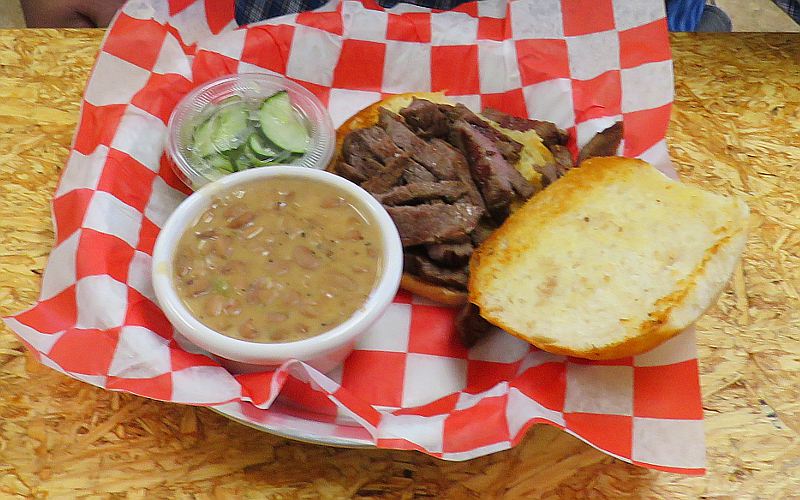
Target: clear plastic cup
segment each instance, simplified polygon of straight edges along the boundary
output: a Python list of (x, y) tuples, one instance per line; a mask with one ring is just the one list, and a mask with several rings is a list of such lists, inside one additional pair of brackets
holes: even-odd
[[(303, 86), (282, 76), (257, 73), (245, 73), (224, 76), (208, 82), (189, 93), (178, 103), (169, 119), (166, 150), (178, 176), (193, 190), (231, 173), (213, 165), (195, 150), (193, 136), (197, 128), (216, 111), (228, 105), (238, 96), (244, 104), (253, 119), (256, 115), (259, 105), (267, 98), (283, 90), (287, 91), (293, 109), (302, 123), (306, 125), (310, 137), (307, 150), (303, 154), (276, 158), (275, 164), (324, 169), (331, 159), (335, 145), (335, 131), (329, 114), (321, 102)], [(248, 120), (249, 126), (255, 130), (257, 120)], [(269, 168), (268, 165), (254, 168)]]

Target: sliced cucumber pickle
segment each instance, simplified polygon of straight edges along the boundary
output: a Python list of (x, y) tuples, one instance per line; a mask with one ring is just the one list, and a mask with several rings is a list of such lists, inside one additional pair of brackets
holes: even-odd
[(205, 159), (211, 166), (219, 170), (222, 170), (228, 172), (235, 172), (233, 165), (229, 159), (224, 156), (216, 154)]
[(198, 155), (205, 157), (213, 154), (216, 152), (214, 147), (213, 136), (215, 131), (217, 114), (215, 113), (210, 116), (198, 126), (196, 128), (193, 135), (193, 141), (194, 149)]
[(248, 103), (238, 96), (231, 96), (216, 104), (214, 109), (193, 129), (191, 149), (195, 161), (201, 161), (224, 174), (252, 168), (297, 161), (309, 148), (310, 136), (305, 120), (293, 107), (288, 92), (283, 89), (260, 102)]
[(236, 103), (222, 108), (218, 111), (217, 127), (214, 134), (213, 141), (217, 151), (222, 152), (237, 148), (245, 142), (250, 132), (248, 122), (248, 113), (243, 103)]
[(253, 133), (248, 140), (248, 145), (250, 149), (254, 154), (262, 159), (269, 159), (279, 157), (280, 153), (268, 145), (266, 140), (258, 133)]
[(293, 108), (287, 90), (278, 92), (265, 100), (260, 108), (259, 117), (262, 131), (269, 140), (279, 147), (293, 153), (304, 153), (308, 150), (310, 136), (307, 128)]

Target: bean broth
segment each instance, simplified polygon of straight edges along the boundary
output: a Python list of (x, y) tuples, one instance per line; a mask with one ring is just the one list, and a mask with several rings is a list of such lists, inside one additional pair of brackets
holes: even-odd
[(344, 322), (365, 303), (376, 282), (382, 266), (381, 236), (376, 222), (365, 217), (359, 203), (345, 192), (328, 185), (310, 180), (287, 177), (275, 177), (245, 184), (226, 194), (218, 196), (183, 235), (177, 246), (174, 264), (174, 277), (178, 294), (194, 316), (210, 328), (230, 337), (264, 343), (294, 341), (318, 335)]

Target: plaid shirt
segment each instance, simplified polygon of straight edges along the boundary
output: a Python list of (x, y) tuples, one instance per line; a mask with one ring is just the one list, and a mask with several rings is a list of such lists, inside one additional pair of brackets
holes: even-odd
[(800, 24), (800, 0), (774, 0), (774, 3), (784, 10), (796, 23)]
[[(327, 3), (327, 0), (235, 0), (235, 14), (237, 23), (243, 25), (283, 15), (316, 9)], [(454, 8), (461, 4), (472, 0), (406, 0), (401, 3), (409, 3), (420, 6), (434, 9), (447, 10)], [(378, 4), (385, 8), (390, 8), (402, 2), (398, 0), (377, 0)]]
[(666, 12), (668, 23), (668, 27), (670, 31), (683, 31), (688, 32), (695, 31), (703, 14), (705, 6), (705, 0), (665, 0)]

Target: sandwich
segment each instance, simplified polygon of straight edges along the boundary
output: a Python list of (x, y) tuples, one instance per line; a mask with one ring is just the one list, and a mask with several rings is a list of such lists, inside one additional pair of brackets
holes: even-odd
[(404, 275), (400, 286), (415, 294), (439, 303), (461, 306), (456, 316), (456, 331), (465, 345), (469, 347), (498, 327), (546, 351), (591, 359), (612, 359), (640, 354), (674, 336), (698, 319), (724, 288), (745, 245), (748, 210), (745, 203), (673, 181), (643, 161), (615, 156), (623, 135), (622, 123), (617, 123), (595, 135), (578, 153), (576, 161), (567, 147), (567, 134), (551, 123), (517, 117), (489, 109), (477, 114), (437, 93), (394, 95), (359, 112), (338, 129), (336, 153), (329, 169), (359, 184), (383, 204), (398, 227), (404, 247)]
[[(567, 134), (552, 123), (516, 117), (492, 109), (478, 114), (438, 93), (416, 93), (391, 96), (360, 111), (338, 128), (335, 155), (328, 169), (362, 186), (384, 205), (397, 226), (404, 248), (404, 271), (401, 287), (417, 295), (439, 303), (457, 305), (466, 303), (470, 256), (504, 222), (509, 215), (526, 201), (573, 167), (574, 160), (567, 146)], [(615, 150), (620, 141), (612, 138), (610, 147)], [(600, 152), (604, 145), (596, 143), (594, 149)], [(621, 138), (621, 130), (618, 125), (614, 133)]]

